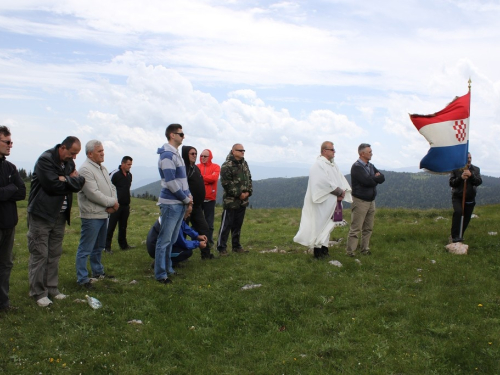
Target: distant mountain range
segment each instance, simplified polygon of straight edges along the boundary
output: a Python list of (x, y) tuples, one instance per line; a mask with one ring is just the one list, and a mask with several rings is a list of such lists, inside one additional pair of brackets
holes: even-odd
[[(403, 208), (415, 208), (422, 209), (451, 207), (451, 192), (448, 182), (449, 175), (436, 175), (422, 172), (417, 173), (383, 171), (387, 181), (377, 187), (378, 192), (376, 203), (378, 207)], [(302, 207), (305, 194), (307, 187), (308, 177), (294, 177), (290, 178), (271, 178), (253, 181), (254, 192), (250, 200), (251, 208), (271, 208)], [(500, 178), (483, 176), (483, 184), (479, 187), (476, 201), (479, 205), (500, 203)], [(146, 195), (157, 197), (160, 190), (160, 181), (152, 183), (132, 191), (135, 197)], [(217, 198), (217, 204), (222, 202), (222, 189), (219, 182)], [(350, 175), (346, 175), (347, 179), (350, 183)]]

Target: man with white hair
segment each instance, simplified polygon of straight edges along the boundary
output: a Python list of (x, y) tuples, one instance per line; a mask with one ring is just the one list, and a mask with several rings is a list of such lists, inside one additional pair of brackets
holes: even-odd
[(335, 221), (334, 215), (336, 208), (340, 205), (342, 201), (352, 202), (351, 197), (351, 189), (347, 181), (340, 171), (337, 165), (334, 161), (335, 151), (333, 143), (329, 141), (324, 141), (321, 146), (321, 154), (317, 157), (316, 161), (310, 170), (308, 184), (303, 206), (299, 230), (294, 238), (294, 242), (301, 244), (310, 248), (314, 248), (314, 258), (320, 259), (329, 255), (328, 250), (328, 244), (332, 230), (340, 223)]
[(88, 289), (92, 289), (91, 281), (88, 276), (87, 265), (87, 258), (90, 257), (90, 264), (93, 278), (113, 278), (113, 276), (105, 274), (101, 259), (102, 252), (105, 248), (107, 229), (108, 216), (117, 211), (119, 207), (116, 190), (109, 177), (108, 169), (102, 164), (104, 160), (104, 149), (102, 143), (97, 140), (90, 140), (85, 147), (87, 158), (78, 171), (85, 179), (85, 184), (78, 194), (78, 198), (81, 220), (81, 237), (76, 256), (77, 283)]

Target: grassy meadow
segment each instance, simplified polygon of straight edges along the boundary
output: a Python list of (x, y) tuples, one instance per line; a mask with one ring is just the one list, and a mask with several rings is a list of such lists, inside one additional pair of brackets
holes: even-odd
[[(128, 238), (138, 248), (128, 251), (119, 251), (115, 234), (112, 255), (102, 254), (105, 271), (118, 279), (98, 281), (90, 295), (99, 299), (104, 307), (97, 310), (77, 301), (88, 293), (76, 284), (74, 261), (79, 238), (78, 208), (73, 209), (73, 223), (67, 230), (60, 266), (60, 291), (70, 296), (64, 300), (57, 300), (48, 308), (40, 308), (28, 296), (26, 222), (26, 201), (19, 204), (20, 217), (15, 244), (15, 263), (11, 279), (11, 301), (19, 310), (0, 315), (0, 369), (5, 374), (337, 374), (500, 374), (500, 236), (487, 235), (500, 229), (500, 206), (475, 207), (478, 218), (472, 220), (465, 237), (470, 247), (468, 255), (452, 255), (445, 252), (451, 221), (451, 210), (430, 210), (378, 209), (371, 245), (373, 255), (350, 258), (343, 254), (348, 227), (336, 228), (331, 239), (344, 238), (340, 246), (330, 248), (331, 258), (319, 262), (291, 240), (299, 227), (300, 209), (248, 209), (242, 233), (242, 245), (251, 252), (202, 262), (198, 250), (173, 279), (173, 285), (161, 285), (155, 281), (144, 242), (149, 229), (157, 217), (158, 210), (153, 201), (133, 199)], [(241, 290), (246, 284), (262, 284), (257, 289)], [(259, 253), (276, 247), (286, 253)], [(338, 268), (327, 260), (338, 260), (344, 265)], [(216, 231), (219, 225), (221, 209), (217, 208)], [(128, 324), (133, 319), (141, 320), (142, 324)]]

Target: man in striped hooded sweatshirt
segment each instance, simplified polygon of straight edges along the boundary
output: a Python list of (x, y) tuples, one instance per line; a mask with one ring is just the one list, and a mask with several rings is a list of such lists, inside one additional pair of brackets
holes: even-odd
[(186, 176), (186, 170), (184, 162), (178, 151), (178, 149), (184, 139), (184, 135), (181, 124), (172, 124), (167, 127), (165, 134), (168, 142), (158, 149), (159, 159), (158, 164), (161, 181), (161, 190), (157, 205), (160, 205), (161, 217), (161, 225), (156, 246), (155, 255), (155, 277), (157, 281), (163, 284), (168, 284), (172, 282), (168, 277), (168, 274), (175, 274), (170, 257), (172, 246), (176, 241), (187, 205), (192, 205), (193, 201), (190, 193)]

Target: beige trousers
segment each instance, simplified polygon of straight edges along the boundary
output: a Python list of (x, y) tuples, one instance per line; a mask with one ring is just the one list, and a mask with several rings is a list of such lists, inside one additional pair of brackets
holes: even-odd
[(355, 197), (353, 197), (353, 202), (351, 208), (351, 225), (347, 242), (347, 253), (354, 253), (358, 246), (359, 234), (361, 231), (361, 252), (369, 250), (369, 241), (373, 231), (375, 211), (375, 201), (365, 201)]

